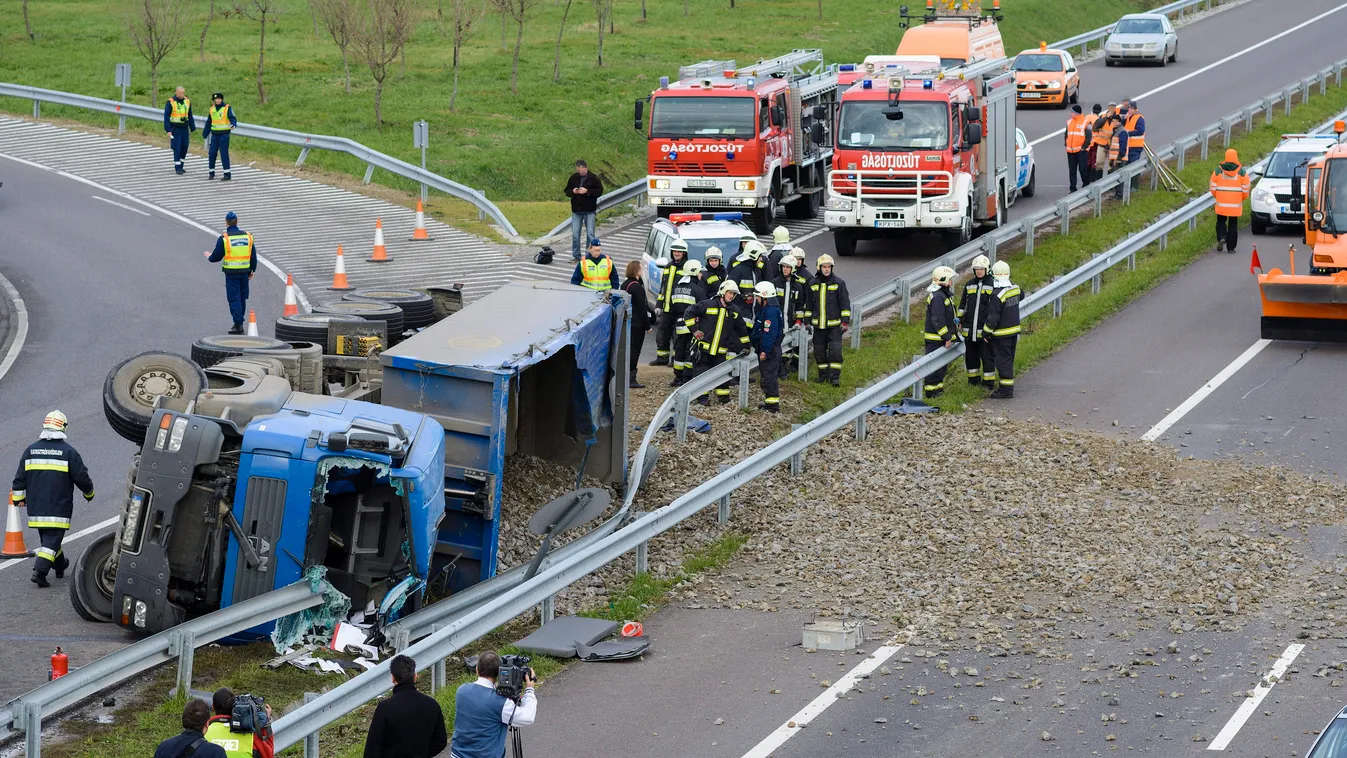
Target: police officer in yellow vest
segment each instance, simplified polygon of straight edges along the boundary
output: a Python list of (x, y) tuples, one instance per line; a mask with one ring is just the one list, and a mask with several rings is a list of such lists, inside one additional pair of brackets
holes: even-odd
[(221, 161), (223, 172), (222, 181), (231, 181), (229, 142), (232, 131), (238, 124), (231, 106), (226, 103), (222, 93), (217, 92), (212, 95), (213, 104), (208, 113), (203, 133), (209, 144), (208, 155), (209, 179), (215, 179), (215, 170), (217, 153)]
[(252, 234), (240, 230), (237, 226), (237, 214), (231, 210), (225, 217), (227, 227), (223, 235), (218, 238), (214, 250), (205, 253), (209, 261), (221, 263), (225, 277), (226, 293), (233, 322), (228, 334), (243, 334), (246, 314), (246, 302), (249, 296), (249, 282), (257, 268), (257, 251)]
[(186, 97), (184, 87), (180, 86), (176, 88), (174, 96), (168, 99), (164, 108), (164, 129), (171, 137), (171, 147), (173, 154), (175, 174), (186, 174), (184, 163), (191, 131), (195, 131), (196, 127), (192, 116), (190, 99)]
[(272, 758), (275, 752), (274, 739), (270, 722), (272, 715), (271, 705), (265, 705), (265, 724), (254, 724), (254, 731), (235, 732), (231, 730), (231, 718), (236, 702), (236, 697), (230, 689), (222, 688), (215, 692), (212, 698), (212, 709), (215, 715), (211, 718), (204, 734), (207, 741), (222, 748), (228, 758)]
[(588, 254), (578, 262), (571, 279), (572, 284), (579, 285), (598, 291), (602, 291), (619, 288), (618, 274), (612, 259), (602, 253), (599, 238), (590, 239)]

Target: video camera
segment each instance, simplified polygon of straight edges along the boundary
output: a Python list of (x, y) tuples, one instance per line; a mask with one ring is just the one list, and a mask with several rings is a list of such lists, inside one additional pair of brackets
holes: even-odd
[(230, 716), (230, 731), (234, 733), (246, 733), (261, 734), (270, 726), (263, 697), (249, 694), (240, 694), (235, 697), (235, 703)]
[(533, 671), (529, 666), (532, 658), (522, 655), (502, 655), (495, 690), (496, 694), (516, 702), (520, 700), (525, 688), (525, 675), (533, 676)]

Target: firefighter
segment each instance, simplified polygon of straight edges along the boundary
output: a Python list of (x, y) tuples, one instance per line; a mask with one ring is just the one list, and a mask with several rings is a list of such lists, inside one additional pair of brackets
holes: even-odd
[[(693, 306), (687, 313), (684, 320), (699, 348), (699, 354), (695, 362), (694, 377), (718, 365), (750, 347), (749, 331), (733, 304), (739, 293), (739, 287), (732, 281), (724, 281), (720, 286), (717, 297), (703, 301)], [(718, 400), (722, 403), (728, 403), (730, 398), (729, 381), (727, 380), (714, 390)], [(703, 394), (696, 402), (703, 405), (709, 405), (709, 398)]]
[(186, 97), (185, 88), (178, 85), (173, 96), (164, 105), (164, 132), (170, 134), (175, 173), (181, 175), (186, 173), (184, 163), (188, 148), (190, 133), (196, 129), (191, 109), (190, 99)]
[(661, 289), (656, 301), (657, 322), (656, 327), (656, 357), (648, 364), (652, 366), (668, 365), (670, 361), (670, 348), (676, 319), (672, 314), (673, 290), (676, 282), (683, 274), (682, 270), (688, 259), (688, 245), (683, 239), (675, 239), (670, 246), (670, 257), (656, 261), (661, 268)]
[(602, 252), (599, 238), (592, 238), (589, 243), (589, 249), (586, 256), (578, 261), (570, 283), (599, 291), (604, 291), (619, 288), (618, 275), (614, 263), (607, 255)]
[(745, 229), (741, 234), (738, 241), (738, 249), (726, 266), (731, 269), (738, 263), (740, 258), (745, 252), (747, 247), (750, 242), (758, 242), (756, 234), (750, 230)]
[[(806, 318), (808, 305), (809, 285), (808, 279), (797, 272), (800, 264), (796, 254), (803, 255), (804, 250), (793, 248), (791, 253), (783, 256), (778, 265), (781, 274), (771, 282), (776, 290), (782, 312), (782, 328), (792, 325), (800, 326)], [(792, 371), (798, 368), (800, 358), (795, 350), (790, 355), (783, 358), (783, 369)]]
[(789, 230), (783, 226), (778, 226), (773, 231), (774, 244), (768, 251), (766, 271), (768, 275), (768, 280), (776, 278), (780, 273), (778, 269), (780, 259), (790, 253), (793, 247), (791, 243)]
[(223, 172), (222, 181), (231, 181), (229, 149), (230, 137), (233, 129), (237, 126), (237, 120), (231, 106), (225, 102), (224, 93), (217, 92), (212, 95), (212, 106), (208, 111), (208, 115), (202, 135), (208, 140), (208, 180), (214, 180), (217, 155), (220, 159)]
[(966, 348), (965, 359), (968, 384), (975, 386), (981, 383), (990, 389), (995, 387), (995, 372), (989, 345), (982, 340), (982, 332), (992, 291), (992, 277), (989, 272), (990, 262), (986, 255), (979, 255), (972, 261), (973, 277), (966, 283), (957, 311), (957, 317), (960, 323)]
[(756, 315), (750, 339), (759, 361), (760, 383), (765, 398), (759, 409), (774, 413), (779, 412), (779, 379), (781, 371), (782, 357), (781, 341), (784, 321), (775, 286), (769, 282), (760, 282), (755, 286)]
[(702, 271), (702, 265), (697, 260), (691, 260), (685, 263), (672, 294), (672, 315), (675, 321), (672, 361), (674, 376), (671, 386), (681, 386), (691, 377), (693, 366), (689, 359), (691, 340), (691, 332), (684, 320), (685, 312), (709, 296), (699, 277)]
[(37, 529), (41, 546), (37, 548), (31, 581), (41, 588), (49, 587), (48, 572), (54, 566), (57, 579), (63, 578), (70, 561), (62, 553), (62, 540), (70, 528), (73, 511), (72, 485), (80, 490), (87, 502), (94, 498), (94, 488), (88, 471), (80, 455), (66, 440), (67, 418), (60, 410), (52, 410), (44, 419), (39, 439), (26, 449), (12, 484), (11, 500), (17, 506), (27, 505), (28, 527)]
[(242, 231), (237, 227), (238, 218), (235, 212), (229, 211), (225, 216), (226, 230), (217, 240), (214, 250), (204, 253), (210, 263), (221, 263), (225, 277), (226, 293), (233, 322), (228, 334), (243, 334), (247, 300), (249, 296), (249, 283), (257, 268), (257, 251), (252, 233)]
[(720, 284), (728, 278), (728, 272), (722, 264), (723, 254), (718, 246), (709, 246), (704, 254), (706, 260), (702, 276), (704, 285), (708, 291), (717, 291)]
[(758, 283), (772, 278), (767, 275), (766, 260), (766, 248), (755, 239), (746, 243), (743, 251), (729, 273), (729, 280), (735, 282), (740, 292), (749, 294), (736, 301), (736, 306), (743, 316), (747, 326), (751, 328), (755, 315), (752, 293)]
[[(951, 346), (959, 337), (956, 312), (950, 288), (957, 275), (954, 269), (947, 266), (939, 266), (934, 270), (926, 299), (926, 312), (924, 328), (924, 352), (928, 354)], [(946, 370), (943, 366), (935, 373), (923, 377), (923, 391), (927, 398), (936, 398), (944, 391), (944, 375)]]
[(834, 263), (831, 256), (823, 254), (816, 261), (818, 272), (810, 282), (806, 315), (813, 328), (813, 343), (819, 374), (816, 381), (829, 383), (833, 386), (840, 386), (840, 374), (842, 367), (841, 337), (850, 327), (851, 313), (849, 296), (845, 282), (834, 274)]
[(1075, 104), (1071, 106), (1072, 114), (1068, 120), (1065, 131), (1065, 146), (1068, 170), (1069, 192), (1075, 192), (1077, 188), (1077, 177), (1083, 186), (1087, 186), (1092, 181), (1088, 166), (1088, 146), (1092, 141), (1092, 131), (1089, 119), (1084, 115), (1080, 104)]
[(1013, 399), (1014, 379), (1014, 362), (1018, 338), (1021, 328), (1019, 305), (1021, 298), (1021, 289), (1010, 281), (1010, 266), (1004, 261), (997, 261), (992, 268), (994, 287), (983, 332), (984, 338), (990, 345), (998, 377), (998, 388), (989, 396), (998, 399)]
[(1228, 253), (1234, 253), (1237, 244), (1239, 222), (1251, 189), (1251, 180), (1240, 163), (1236, 149), (1226, 149), (1225, 160), (1216, 167), (1210, 178), (1209, 189), (1215, 200), (1217, 252), (1221, 252), (1223, 245)]

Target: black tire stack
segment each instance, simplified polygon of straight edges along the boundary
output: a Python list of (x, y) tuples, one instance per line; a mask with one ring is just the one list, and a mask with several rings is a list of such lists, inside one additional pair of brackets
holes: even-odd
[(207, 386), (207, 379), (201, 366), (186, 357), (170, 353), (150, 351), (127, 358), (112, 369), (106, 378), (103, 393), (103, 403), (106, 418), (114, 431), (124, 438), (138, 444), (143, 442), (154, 410), (153, 405), (155, 398), (160, 395), (193, 400)]
[(347, 294), (342, 298), (347, 301), (383, 303), (399, 306), (404, 313), (404, 330), (413, 330), (426, 327), (435, 322), (434, 303), (430, 295), (412, 290), (388, 289), (363, 289)]
[(222, 335), (199, 338), (191, 347), (191, 358), (202, 368), (208, 368), (226, 359), (260, 350), (287, 350), (291, 348), (287, 342), (266, 337), (239, 335)]
[(323, 302), (313, 307), (314, 314), (357, 316), (370, 321), (386, 321), (389, 346), (397, 344), (400, 340), (405, 327), (405, 321), (402, 309), (396, 305), (379, 302), (373, 302), (340, 300)]
[(326, 347), (328, 335), (328, 323), (333, 322), (347, 322), (364, 321), (361, 317), (352, 315), (311, 313), (282, 317), (276, 321), (274, 334), (276, 339), (287, 342), (311, 342)]

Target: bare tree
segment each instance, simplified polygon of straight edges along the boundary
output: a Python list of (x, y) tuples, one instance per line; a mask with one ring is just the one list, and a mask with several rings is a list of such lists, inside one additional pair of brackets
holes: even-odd
[(451, 112), (456, 110), (462, 47), (480, 27), (488, 9), (486, 0), (450, 0), (450, 18), (446, 20), (442, 0), (437, 4), (437, 29), (440, 35), (449, 38), (452, 44), (452, 59), (453, 81), (450, 105)]
[(151, 105), (158, 107), (158, 66), (164, 59), (180, 42), (185, 30), (189, 0), (139, 0), (126, 20), (126, 28), (137, 49), (150, 65), (151, 75)]
[(29, 15), (29, 4), (28, 0), (22, 0), (22, 13), (24, 21), (26, 33), (30, 41), (35, 41), (35, 34), (32, 27)]
[(346, 94), (351, 94), (351, 84), (349, 60), (349, 51), (352, 41), (353, 28), (356, 22), (357, 10), (353, 0), (312, 0), (315, 12), (341, 53), (344, 73), (345, 90)]
[(310, 11), (313, 30), (313, 34), (316, 39), (321, 37), (319, 25), (319, 19), (317, 9), (314, 0), (309, 0), (308, 5)]
[(567, 0), (564, 10), (558, 34), (554, 59), (554, 66), (553, 79), (554, 83), (560, 83), (560, 65), (561, 45), (568, 15), (573, 0)]
[(411, 36), (415, 26), (416, 14), (413, 0), (366, 0), (357, 16), (357, 23), (353, 26), (352, 45), (356, 56), (367, 64), (376, 83), (374, 107), (377, 126), (383, 125), (381, 106), (383, 86), (392, 65), (398, 58)]
[(274, 22), (281, 12), (279, 0), (248, 0), (247, 4), (237, 4), (234, 11), (246, 18), (259, 22), (259, 52), (257, 72), (257, 82), (259, 97), (259, 104), (265, 104), (267, 100), (264, 82), (265, 42), (267, 24), (269, 19)]
[(529, 14), (536, 6), (540, 0), (491, 0), (492, 5), (502, 13), (502, 17), (508, 16), (516, 24), (516, 37), (513, 51), (511, 85), (512, 92), (517, 94), (518, 67), (524, 27)]
[(597, 64), (600, 68), (604, 65), (603, 56), (603, 49), (605, 26), (607, 24), (610, 34), (613, 30), (612, 22), (613, 10), (613, 0), (591, 0), (596, 13), (598, 30)]
[(199, 60), (205, 62), (205, 47), (207, 35), (215, 13), (215, 0), (209, 0), (209, 6), (208, 15), (200, 35), (199, 46)]

